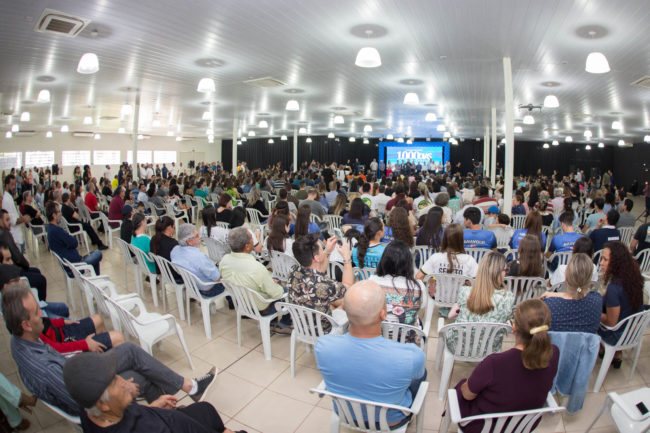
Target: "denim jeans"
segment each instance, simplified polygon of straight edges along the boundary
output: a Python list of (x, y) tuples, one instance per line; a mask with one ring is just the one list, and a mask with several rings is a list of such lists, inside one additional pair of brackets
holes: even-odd
[(97, 250), (95, 250), (90, 253), (82, 258), (82, 261), (90, 265), (94, 268), (96, 275), (100, 275), (100, 262), (102, 259), (102, 255), (101, 251)]
[(214, 297), (222, 293), (225, 289), (225, 288), (222, 283), (218, 283), (208, 290), (204, 291), (200, 291), (200, 292), (202, 296), (207, 298)]
[(42, 307), (43, 312), (47, 313), (47, 317), (51, 319), (58, 318), (68, 318), (70, 313), (68, 307), (65, 303), (59, 302), (47, 302), (47, 305), (44, 307)]

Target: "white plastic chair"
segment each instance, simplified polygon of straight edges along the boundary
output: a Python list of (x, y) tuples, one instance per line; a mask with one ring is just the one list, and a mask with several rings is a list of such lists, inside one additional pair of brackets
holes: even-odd
[(525, 300), (539, 298), (546, 290), (546, 282), (544, 278), (536, 277), (516, 277), (508, 276), (510, 277), (505, 277), (504, 282), (508, 291), (510, 291), (515, 297), (514, 306)]
[[(141, 298), (136, 296), (120, 300), (119, 302), (104, 294), (104, 298), (115, 310), (120, 318), (122, 328), (126, 333), (139, 340), (140, 346), (148, 353), (153, 356), (152, 346), (168, 336), (176, 335), (178, 338), (191, 367), (194, 371), (194, 366), (186, 344), (182, 330), (173, 315), (169, 314), (162, 315), (157, 313), (151, 313), (147, 311)], [(138, 309), (139, 314), (137, 317), (129, 311), (135, 308)]]
[(548, 258), (547, 263), (551, 263), (556, 259), (558, 259), (557, 265), (567, 265), (571, 257), (572, 253), (572, 251), (567, 251), (565, 252), (556, 252), (554, 253)]
[(210, 309), (211, 305), (221, 305), (221, 300), (229, 294), (225, 291), (213, 297), (206, 297), (200, 294), (200, 287), (210, 288), (216, 284), (216, 281), (205, 282), (200, 280), (194, 273), (180, 266), (171, 264), (174, 270), (181, 275), (185, 287), (186, 297), (186, 314), (188, 326), (191, 325), (190, 316), (190, 300), (193, 299), (200, 303), (206, 338), (211, 339), (211, 330)]
[(264, 219), (264, 215), (258, 210), (253, 208), (246, 208), (247, 215), (251, 226), (251, 228), (256, 228), (260, 227), (260, 229), (263, 225), (261, 221)]
[(636, 254), (635, 258), (640, 265), (640, 270), (645, 281), (644, 286), (644, 290), (650, 298), (650, 249), (645, 249), (640, 251), (640, 252)]
[(383, 321), (381, 325), (382, 327), (382, 336), (393, 341), (401, 343), (414, 343), (423, 350), (426, 359), (427, 354), (426, 343), (426, 336), (424, 331), (418, 327), (396, 322)]
[(165, 202), (165, 207), (166, 215), (168, 216), (174, 221), (175, 227), (176, 232), (178, 232), (179, 224), (183, 222), (183, 218), (187, 217), (188, 221), (191, 221), (191, 218), (187, 216), (187, 214), (184, 210), (180, 216), (177, 216), (173, 204), (169, 202), (167, 202), (166, 204)]
[(30, 229), (32, 236), (32, 251), (36, 256), (38, 249), (38, 238), (42, 238), (47, 245), (47, 225), (37, 225), (30, 223)]
[(513, 215), (511, 219), (511, 225), (515, 230), (519, 229), (523, 229), (525, 223), (526, 215)]
[(484, 420), (484, 426), (481, 432), (504, 433), (529, 433), (541, 417), (546, 414), (554, 414), (566, 409), (558, 405), (550, 392), (547, 396), (547, 407), (543, 408), (522, 411), (501, 413), (485, 414), (462, 418), (458, 402), (457, 392), (454, 388), (448, 390), (447, 408), (440, 433), (447, 433), (450, 423), (455, 423), (458, 427), (458, 433), (463, 433), (462, 427), (473, 421)]
[(419, 270), (424, 264), (432, 255), (436, 253), (436, 250), (432, 249), (427, 246), (416, 246), (411, 249), (413, 260), (413, 265), (416, 270)]
[(479, 263), (481, 258), (487, 254), (492, 251), (490, 249), (482, 248), (468, 248), (464, 251), (475, 259), (477, 263)]
[[(70, 223), (62, 215), (60, 222), (63, 229), (71, 235), (75, 237), (80, 245), (83, 244), (86, 249), (86, 251), (89, 255), (90, 251), (88, 236), (84, 230), (82, 225), (79, 223)], [(74, 232), (69, 229), (72, 227), (78, 229)]]
[(342, 263), (334, 261), (330, 261), (328, 265), (327, 274), (327, 276), (333, 280), (338, 281), (337, 276), (337, 272), (341, 277), (343, 274), (344, 266)]
[(238, 344), (241, 348), (241, 320), (242, 316), (258, 321), (260, 327), (265, 359), (271, 361), (270, 321), (277, 317), (279, 318), (283, 315), (281, 310), (269, 315), (262, 316), (257, 308), (256, 299), (267, 303), (271, 303), (277, 300), (265, 299), (257, 292), (249, 288), (243, 287), (228, 281), (222, 280), (231, 297), (234, 304), (237, 316), (237, 326)]
[[(158, 307), (157, 280), (157, 273), (149, 270), (148, 261), (154, 262), (150, 258), (148, 254), (138, 248), (138, 247), (128, 244), (129, 249), (134, 256), (138, 271), (136, 279), (141, 290), (139, 292), (142, 297), (143, 286), (144, 282), (143, 275), (149, 277), (149, 280), (154, 306)], [(166, 310), (166, 298), (164, 290), (162, 294), (163, 310)]]
[(186, 194), (183, 197), (183, 203), (190, 211), (191, 220), (194, 224), (197, 221), (198, 217), (198, 205), (193, 205), (192, 202), (192, 198), (190, 195)]
[(599, 275), (602, 275), (603, 272), (600, 263), (600, 261), (603, 249), (596, 251), (593, 256), (593, 260), (597, 266), (597, 268)]
[(216, 224), (216, 226), (229, 230), (230, 228), (230, 223), (221, 221), (217, 221)]
[(512, 235), (510, 232), (503, 230), (500, 230), (496, 231), (492, 231), (495, 235), (497, 242), (497, 248), (502, 249), (508, 249), (509, 247), (509, 243)]
[(140, 282), (140, 277), (138, 265), (135, 258), (131, 253), (130, 245), (124, 241), (120, 238), (116, 239), (119, 250), (120, 249), (124, 263), (124, 272), (125, 288), (128, 288), (127, 281), (127, 272), (128, 268), (132, 268), (134, 272), (134, 276), (136, 285), (136, 291), (141, 297), (142, 293), (142, 288)]
[(311, 213), (310, 216), (310, 222), (317, 223), (315, 224), (320, 224), (322, 221), (322, 219), (315, 214)]
[[(71, 306), (73, 310), (76, 310), (76, 306), (75, 297), (73, 292), (74, 280), (74, 275), (70, 276), (67, 269), (69, 265), (73, 266), (81, 273), (85, 275), (94, 276), (96, 275), (93, 267), (85, 262), (73, 263), (64, 260), (58, 255), (52, 251), (51, 251), (59, 264), (63, 274), (67, 289), (66, 296), (67, 303)], [(84, 309), (83, 300), (81, 300), (82, 313)], [(81, 288), (79, 288), (80, 294), (81, 297)]]
[(82, 431), (81, 426), (81, 422), (80, 417), (70, 415), (61, 409), (41, 399), (39, 400), (49, 409), (66, 420), (72, 426), (75, 431)]
[(518, 259), (518, 249), (509, 249), (504, 253), (505, 259), (506, 257), (506, 262), (510, 262)]
[(619, 231), (621, 236), (621, 242), (625, 244), (627, 246), (629, 246), (634, 234), (634, 227), (621, 227), (623, 228), (618, 228)]
[(643, 387), (623, 394), (618, 394), (615, 392), (610, 392), (593, 420), (584, 433), (589, 432), (595, 423), (605, 410), (609, 410), (610, 415), (618, 429), (622, 433), (642, 433), (650, 431), (650, 412), (642, 414), (636, 404), (643, 403), (648, 408), (650, 408), (650, 388)]
[(101, 223), (100, 218), (93, 218), (91, 216), (102, 212), (95, 211), (91, 212), (88, 207), (84, 204), (80, 204), (77, 208), (79, 215), (83, 221), (91, 225), (96, 231)]
[[(433, 315), (435, 307), (438, 306), (438, 309), (445, 308), (450, 308), (456, 303), (460, 287), (467, 284), (473, 284), (474, 279), (470, 277), (466, 277), (461, 275), (449, 274), (435, 274), (427, 275), (423, 281), (427, 291), (425, 296), (429, 296), (426, 304), (424, 330), (426, 335), (429, 335)], [(431, 278), (435, 278), (436, 284), (436, 290), (435, 299), (432, 299), (428, 293), (429, 281)]]
[[(496, 337), (503, 336), (512, 330), (509, 325), (501, 323), (473, 322), (454, 323), (444, 326), (444, 319), (440, 317), (438, 325), (438, 344), (434, 368), (439, 371), (441, 359), (443, 366), (438, 396), (442, 400), (452, 373), (454, 362), (458, 361), (478, 363), (491, 354), (499, 351), (502, 347), (495, 347)], [(456, 340), (453, 354), (448, 348), (447, 339), (450, 334), (455, 334)]]
[[(338, 433), (341, 427), (346, 427), (353, 430), (372, 433), (407, 433), (408, 423), (397, 429), (391, 430), (387, 420), (387, 410), (394, 410), (401, 411), (405, 416), (412, 414), (416, 421), (416, 433), (422, 433), (424, 413), (423, 409), (429, 384), (428, 382), (422, 382), (416, 394), (410, 407), (406, 407), (347, 397), (327, 391), (325, 383), (321, 382), (317, 388), (310, 389), (310, 392), (321, 396), (326, 395), (330, 397), (336, 410), (332, 410), (330, 421), (330, 433)], [(365, 414), (367, 419), (372, 421), (368, 422), (363, 419)]]
[(291, 272), (295, 266), (299, 266), (299, 263), (292, 257), (284, 253), (277, 251), (271, 251), (271, 259), (272, 277), (284, 282), (288, 281)]
[[(117, 232), (119, 233), (121, 229), (122, 220), (109, 220), (107, 216), (103, 213), (99, 211), (99, 217), (102, 223), (104, 229), (104, 233), (108, 244), (112, 250), (113, 244), (113, 233)], [(111, 224), (118, 224), (118, 227), (112, 227)]]
[(327, 334), (323, 328), (323, 321), (329, 322), (331, 326), (331, 330), (342, 330), (342, 324), (340, 324), (331, 316), (316, 310), (307, 307), (285, 302), (276, 302), (276, 309), (282, 308), (284, 312), (288, 312), (292, 318), (293, 328), (291, 335), (290, 351), (291, 363), (291, 376), (295, 377), (295, 350), (297, 341), (307, 344), (307, 350), (309, 350), (309, 345), (313, 346), (320, 337)]
[(324, 215), (322, 220), (326, 222), (328, 227), (328, 231), (332, 231), (333, 233), (333, 229), (340, 229), (341, 225), (342, 217), (337, 215)]
[[(102, 290), (107, 291), (112, 297), (117, 296), (117, 291), (115, 286), (108, 275), (95, 275), (94, 270), (91, 265), (81, 266), (75, 266), (66, 259), (63, 259), (65, 266), (70, 269), (81, 293), (85, 296), (89, 314), (91, 315), (95, 314), (94, 302), (94, 296), (82, 283), (82, 278), (84, 278), (99, 286)], [(82, 313), (85, 317), (85, 312), (82, 299), (81, 303), (82, 309)], [(88, 268), (87, 266), (90, 266), (92, 273)]]
[(376, 268), (372, 268), (368, 267), (361, 268), (355, 267), (353, 269), (355, 280), (356, 282), (363, 280), (369, 279), (371, 276), (376, 275)]
[(601, 323), (601, 329), (611, 331), (615, 331), (622, 330), (622, 333), (615, 345), (611, 345), (602, 340), (601, 342), (605, 351), (601, 366), (596, 381), (594, 385), (593, 392), (598, 392), (603, 384), (606, 375), (613, 358), (616, 351), (620, 351), (629, 349), (636, 348), (635, 357), (628, 381), (632, 378), (637, 364), (643, 340), (643, 334), (650, 321), (650, 310), (646, 310), (627, 317), (619, 322), (613, 327), (607, 327)]
[(205, 238), (204, 240), (208, 250), (208, 255), (212, 261), (218, 265), (223, 257), (227, 254), (231, 252), (229, 244), (225, 242), (212, 238)]
[(176, 270), (172, 263), (163, 257), (150, 253), (149, 255), (153, 258), (159, 271), (160, 270), (162, 291), (165, 292), (165, 286), (167, 285), (174, 288), (180, 319), (185, 321), (185, 315), (183, 295), (184, 295), (185, 286), (183, 282), (180, 283), (176, 281), (174, 274)]
[(114, 287), (98, 284), (99, 282), (91, 278), (87, 278), (83, 275), (79, 277), (79, 282), (88, 296), (96, 303), (98, 311), (106, 317), (110, 317), (114, 328), (118, 331), (123, 332), (119, 315), (113, 307), (105, 301), (104, 295), (108, 296), (118, 302), (125, 299), (139, 296), (135, 293), (120, 295), (114, 289)]

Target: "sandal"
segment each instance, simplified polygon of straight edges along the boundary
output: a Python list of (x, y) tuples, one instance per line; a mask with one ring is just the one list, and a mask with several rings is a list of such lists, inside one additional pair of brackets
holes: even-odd
[(612, 365), (614, 369), (619, 369), (621, 368), (622, 360), (621, 358), (616, 358), (612, 359)]

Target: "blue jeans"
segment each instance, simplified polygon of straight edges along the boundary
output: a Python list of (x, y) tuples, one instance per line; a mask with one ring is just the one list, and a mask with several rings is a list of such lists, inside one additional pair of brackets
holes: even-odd
[(214, 297), (222, 293), (225, 289), (225, 288), (222, 283), (218, 283), (208, 290), (204, 291), (200, 291), (200, 292), (202, 296), (207, 298)]
[(47, 305), (41, 309), (47, 314), (50, 319), (59, 318), (69, 318), (69, 310), (68, 306), (64, 303), (60, 302), (47, 302)]
[(102, 255), (101, 251), (97, 250), (95, 250), (90, 253), (82, 258), (82, 261), (90, 265), (94, 268), (96, 275), (100, 275), (100, 262), (102, 259)]

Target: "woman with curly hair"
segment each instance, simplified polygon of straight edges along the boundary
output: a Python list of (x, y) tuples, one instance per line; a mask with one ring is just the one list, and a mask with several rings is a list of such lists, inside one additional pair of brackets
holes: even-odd
[[(622, 242), (614, 241), (606, 243), (601, 255), (600, 263), (607, 286), (603, 300), (604, 312), (601, 316), (601, 323), (611, 328), (627, 317), (639, 312), (643, 307), (643, 289), (644, 281), (637, 263), (626, 246)], [(611, 345), (616, 344), (622, 334), (623, 330), (611, 331), (600, 329), (599, 334), (604, 341)], [(622, 360), (622, 352), (617, 351), (611, 364), (616, 369), (620, 368)]]
[(408, 211), (402, 207), (397, 206), (389, 213), (388, 224), (387, 224), (391, 229), (392, 235), (395, 240), (400, 240), (406, 243), (409, 247), (409, 248), (414, 246), (413, 232), (410, 224)]

